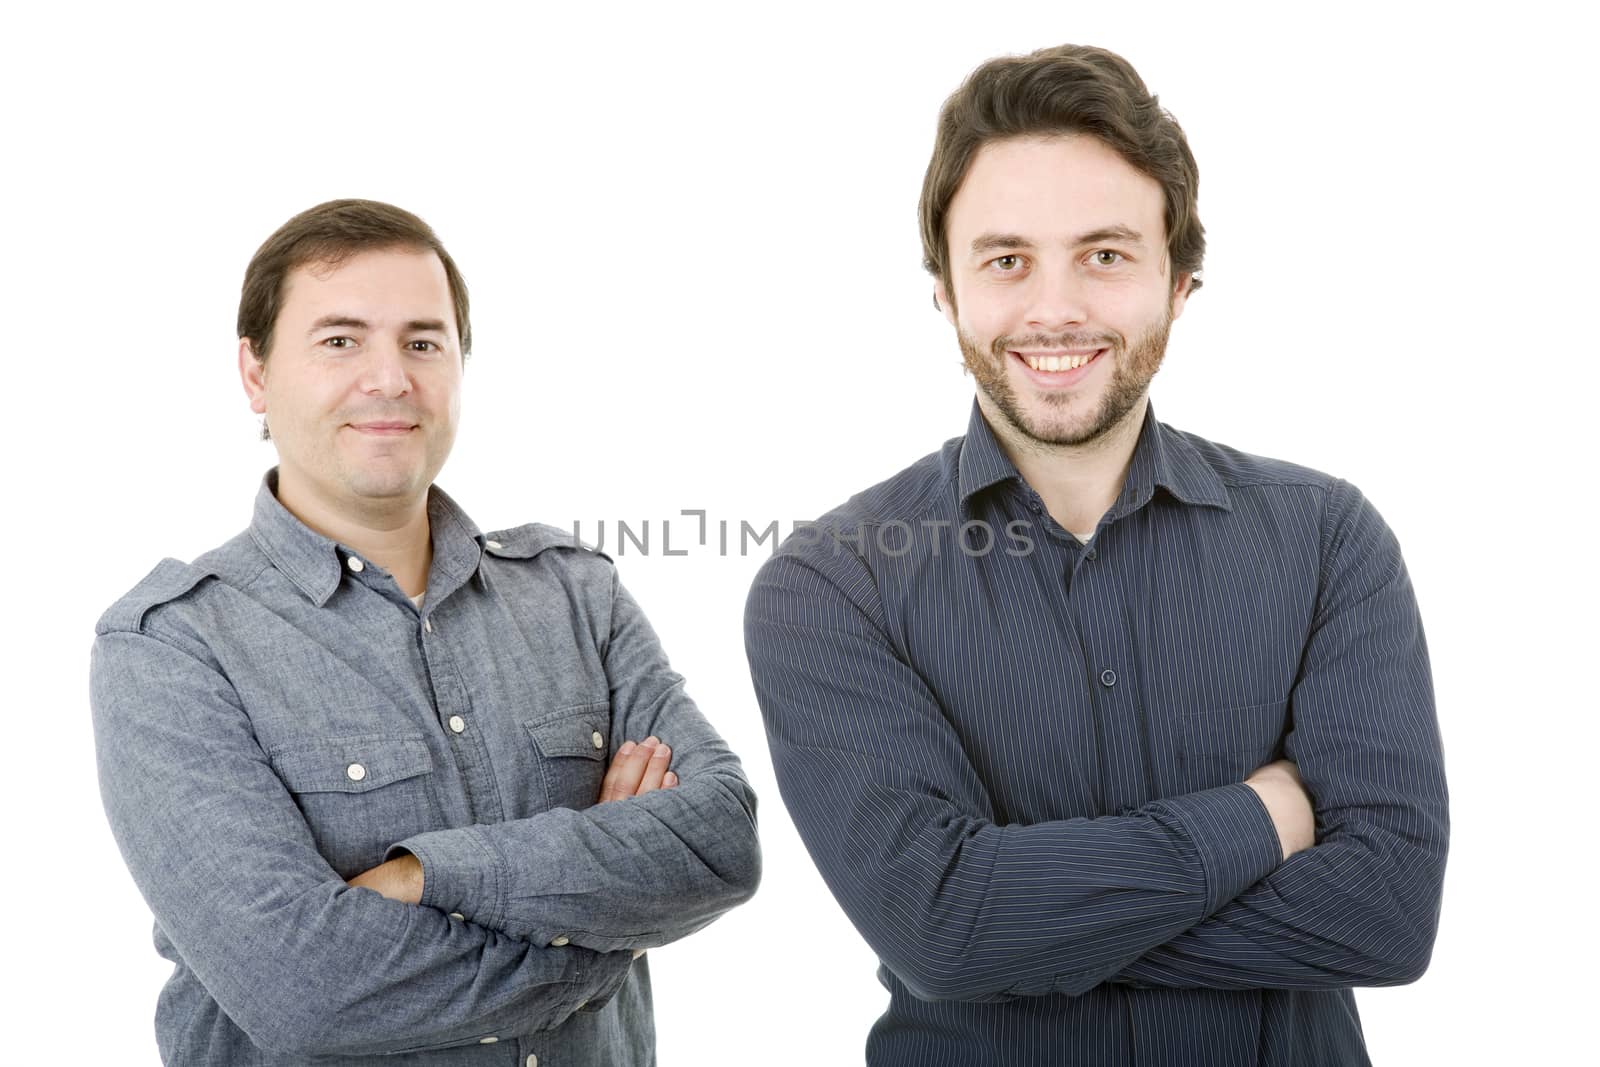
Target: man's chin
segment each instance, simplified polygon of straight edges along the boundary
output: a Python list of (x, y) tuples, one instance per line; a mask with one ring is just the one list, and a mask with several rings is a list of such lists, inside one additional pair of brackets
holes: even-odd
[(425, 491), (429, 483), (420, 472), (389, 471), (385, 472), (366, 472), (353, 475), (346, 479), (347, 490), (356, 498), (373, 501), (392, 501), (409, 499)]

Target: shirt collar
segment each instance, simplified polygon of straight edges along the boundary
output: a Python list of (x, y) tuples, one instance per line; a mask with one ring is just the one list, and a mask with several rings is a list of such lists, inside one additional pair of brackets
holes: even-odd
[[(1156, 486), (1161, 486), (1179, 500), (1190, 505), (1209, 505), (1231, 510), (1230, 498), (1220, 477), (1181, 433), (1156, 421), (1153, 403), (1148, 405), (1124, 486), (1110, 513), (1112, 520), (1137, 510), (1150, 500)], [(971, 496), (996, 484), (1010, 480), (1024, 481), (998, 442), (975, 400), (958, 460), (958, 489), (960, 505), (965, 509)]]
[[(250, 529), (251, 538), (277, 569), (284, 574), (318, 607), (323, 606), (337, 588), (344, 572), (346, 557), (360, 554), (310, 529), (277, 500), (278, 467), (266, 471), (256, 497)], [(475, 574), (483, 554), (483, 537), (474, 523), (447, 493), (436, 486), (430, 486), (427, 503), (434, 558), (429, 578), (429, 602), (441, 599), (446, 590), (434, 588), (443, 580), (453, 590)]]

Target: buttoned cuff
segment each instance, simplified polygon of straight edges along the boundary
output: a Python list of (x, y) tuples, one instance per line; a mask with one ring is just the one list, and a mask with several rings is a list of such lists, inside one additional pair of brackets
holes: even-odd
[(1157, 812), (1163, 808), (1196, 850), (1205, 879), (1206, 897), (1203, 918), (1208, 917), (1252, 884), (1269, 874), (1282, 860), (1282, 848), (1277, 831), (1259, 795), (1248, 786), (1237, 784), (1166, 798), (1149, 806)]
[(478, 836), (471, 827), (427, 832), (404, 840), (388, 849), (386, 860), (407, 851), (416, 856), (423, 868), (423, 886), (420, 904), (463, 917), (480, 925), (495, 929), (502, 929), (506, 908), (506, 887), (509, 883), (509, 873), (503, 869), (503, 859), (498, 849)]

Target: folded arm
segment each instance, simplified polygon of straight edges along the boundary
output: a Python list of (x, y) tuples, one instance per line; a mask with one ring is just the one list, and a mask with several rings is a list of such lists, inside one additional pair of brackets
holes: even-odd
[(200, 648), (146, 631), (101, 630), (92, 654), (92, 697), (102, 797), (118, 844), (162, 931), (228, 1017), (263, 1049), (292, 1055), (373, 1054), (475, 1043), (487, 1036), (520, 1036), (557, 1026), (587, 1001), (597, 1006), (620, 986), (632, 961), (628, 953), (601, 954), (577, 948), (553, 950), (447, 917), (443, 911), (407, 906), (347, 885), (318, 852), (306, 821), (254, 738), (251, 723), (232, 687)]
[(648, 949), (686, 936), (750, 897), (759, 882), (760, 859), (755, 820), (755, 798), (737, 760), (683, 690), (683, 679), (671, 669), (651, 626), (630, 595), (615, 583), (604, 663), (610, 686), (613, 739), (657, 737), (668, 746), (676, 785), (581, 810), (555, 808), (530, 818), (420, 834), (395, 846), (418, 857), (423, 869), (422, 903), (469, 916), (474, 922), (539, 943), (560, 941), (601, 951)]
[(887, 637), (873, 580), (855, 554), (825, 543), (803, 558), (784, 552), (765, 565), (751, 593), (746, 616), (747, 649), (783, 796), (812, 857), (846, 913), (892, 972), (916, 995), (930, 999), (988, 1000), (1010, 996), (1081, 992), (1104, 980), (1138, 956), (1200, 922), (1280, 863), (1279, 833), (1257, 793), (1243, 783), (1157, 801), (1125, 815), (1014, 825), (997, 825), (985, 790), (935, 697)]
[(1316, 802), (1317, 846), (1297, 854), (1215, 914), (1123, 968), (1115, 980), (1140, 985), (1228, 988), (1323, 988), (1404, 983), (1420, 976), (1430, 957), (1438, 920), (1448, 839), (1447, 791), (1426, 646), (1413, 592), (1395, 538), (1373, 508), (1354, 488), (1341, 481), (1331, 493), (1324, 525), (1324, 565), (1317, 613), (1291, 700), (1293, 726), (1285, 747)]

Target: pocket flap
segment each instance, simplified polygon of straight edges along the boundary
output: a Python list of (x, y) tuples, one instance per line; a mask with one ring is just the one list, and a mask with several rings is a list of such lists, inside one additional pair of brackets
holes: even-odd
[(609, 751), (610, 733), (610, 702), (597, 702), (563, 708), (540, 719), (525, 721), (525, 726), (542, 755), (548, 758), (563, 757), (581, 757), (597, 761), (605, 759)]
[(320, 739), (281, 746), (269, 753), (269, 759), (289, 790), (296, 793), (315, 792), (360, 793), (433, 771), (432, 759), (426, 744), (419, 738), (368, 737)]

